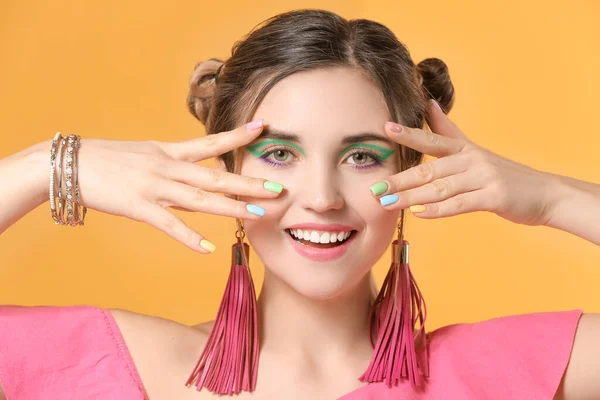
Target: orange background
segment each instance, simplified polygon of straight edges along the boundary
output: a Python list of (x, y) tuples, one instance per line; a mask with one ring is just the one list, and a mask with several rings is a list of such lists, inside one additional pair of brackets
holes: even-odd
[[(415, 61), (437, 56), (448, 64), (458, 97), (450, 116), (475, 142), (502, 155), (536, 168), (600, 183), (597, 155), (600, 148), (600, 132), (593, 123), (600, 107), (600, 49), (600, 2), (575, 0), (567, 2), (527, 1), (482, 2), (478, 1), (286, 1), (220, 2), (198, 1), (2, 1), (0, 6), (0, 74), (1, 84), (0, 158), (52, 137), (56, 131), (75, 132), (85, 138), (182, 140), (203, 134), (203, 127), (188, 113), (185, 102), (189, 77), (196, 62), (212, 57), (228, 58), (232, 44), (257, 24), (274, 14), (297, 8), (327, 8), (347, 18), (369, 18), (388, 25), (408, 47)], [(89, 211), (85, 227), (72, 228), (53, 225), (47, 202), (8, 229), (0, 238), (0, 304), (45, 305), (91, 304), (157, 315), (190, 324), (214, 318), (227, 277), (234, 229), (234, 219), (174, 211), (218, 246), (216, 254), (202, 256), (146, 224)], [(600, 247), (554, 228), (519, 226), (487, 212), (434, 220), (409, 217), (406, 234), (411, 244), (411, 266), (428, 305), (428, 331), (449, 323), (477, 321), (503, 315), (580, 308), (587, 312), (600, 312)], [(250, 260), (259, 290), (264, 270), (253, 252)], [(380, 283), (391, 258), (387, 252), (374, 269)], [(16, 200), (0, 197), (0, 203)]]

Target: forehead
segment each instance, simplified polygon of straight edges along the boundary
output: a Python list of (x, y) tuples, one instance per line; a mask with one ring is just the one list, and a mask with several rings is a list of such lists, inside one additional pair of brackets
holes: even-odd
[(296, 133), (302, 137), (307, 135), (311, 138), (331, 138), (340, 137), (357, 132), (367, 131), (384, 133), (384, 124), (391, 117), (381, 91), (365, 74), (353, 68), (339, 67), (340, 68), (318, 69), (295, 73), (281, 80), (266, 94), (256, 111), (253, 119), (264, 118), (265, 123), (275, 128)]

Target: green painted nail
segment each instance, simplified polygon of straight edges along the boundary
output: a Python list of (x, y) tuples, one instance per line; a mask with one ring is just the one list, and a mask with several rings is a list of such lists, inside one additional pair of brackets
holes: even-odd
[(270, 181), (266, 181), (263, 185), (265, 189), (271, 192), (280, 193), (282, 192), (283, 188), (284, 188), (282, 184), (275, 182)]
[(377, 196), (387, 191), (388, 187), (387, 183), (385, 182), (378, 182), (370, 187), (370, 189), (375, 196)]

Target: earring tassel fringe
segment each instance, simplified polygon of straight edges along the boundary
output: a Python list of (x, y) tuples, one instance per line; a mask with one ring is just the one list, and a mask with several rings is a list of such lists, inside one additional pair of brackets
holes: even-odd
[(223, 297), (208, 340), (197, 364), (186, 383), (188, 387), (196, 379), (196, 387), (199, 392), (203, 386), (213, 393), (222, 394), (237, 394), (241, 391), (254, 391), (256, 386), (259, 346), (257, 316), (257, 303), (254, 285), (249, 267), (249, 245), (243, 242), (242, 238), (238, 238), (237, 242), (232, 246), (232, 266)]
[[(408, 259), (408, 244), (407, 240), (402, 240), (402, 247), (398, 243), (397, 239), (392, 244), (392, 264), (379, 293), (371, 310), (369, 319), (376, 324), (375, 328), (377, 339), (374, 348), (373, 356), (367, 369), (359, 380), (365, 382), (379, 382), (384, 381), (388, 387), (398, 384), (401, 378), (408, 378), (413, 388), (421, 382), (419, 376), (429, 377), (428, 354), (424, 324), (426, 316), (426, 307), (421, 293), (410, 270)], [(414, 335), (417, 319), (420, 326), (419, 330)], [(419, 350), (415, 344), (416, 339), (419, 343)]]

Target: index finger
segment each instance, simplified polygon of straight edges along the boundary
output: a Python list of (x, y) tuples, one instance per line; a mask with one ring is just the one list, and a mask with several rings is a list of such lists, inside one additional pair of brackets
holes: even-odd
[(248, 123), (233, 130), (209, 135), (180, 142), (164, 142), (160, 143), (163, 150), (172, 158), (179, 161), (196, 162), (223, 154), (247, 144), (254, 140), (261, 133), (263, 126), (263, 120), (259, 119)]
[(446, 137), (465, 139), (469, 140), (464, 133), (458, 128), (454, 122), (447, 117), (447, 116), (441, 109), (435, 100), (430, 100), (430, 109), (429, 116), (427, 119), (428, 124), (432, 131)]
[(431, 132), (425, 131), (421, 129), (408, 127), (392, 122), (387, 122), (385, 128), (385, 133), (395, 142), (413, 149), (438, 158), (458, 153), (464, 148), (465, 142), (461, 140), (447, 137)]
[(263, 179), (231, 173), (226, 171), (199, 165), (192, 163), (177, 161), (161, 164), (160, 175), (170, 180), (179, 182), (211, 192), (218, 192), (227, 194), (247, 196), (262, 198), (273, 198), (278, 196), (284, 188), (281, 184)]

